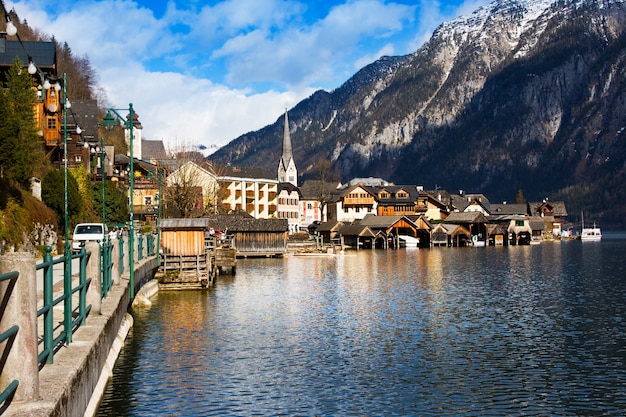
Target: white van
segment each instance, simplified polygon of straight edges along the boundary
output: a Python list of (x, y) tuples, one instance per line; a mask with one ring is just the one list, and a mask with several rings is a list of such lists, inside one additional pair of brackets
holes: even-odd
[(72, 251), (79, 251), (81, 247), (82, 242), (92, 241), (96, 241), (103, 242), (107, 232), (107, 228), (105, 224), (99, 223), (81, 223), (76, 225), (73, 236), (72, 241)]

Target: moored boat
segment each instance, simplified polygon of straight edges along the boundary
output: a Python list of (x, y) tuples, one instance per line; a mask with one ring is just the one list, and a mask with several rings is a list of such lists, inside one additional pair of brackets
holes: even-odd
[(592, 228), (585, 228), (584, 223), (584, 218), (581, 212), (581, 232), (580, 239), (583, 241), (600, 241), (602, 237), (602, 233), (600, 228), (596, 226), (595, 221)]

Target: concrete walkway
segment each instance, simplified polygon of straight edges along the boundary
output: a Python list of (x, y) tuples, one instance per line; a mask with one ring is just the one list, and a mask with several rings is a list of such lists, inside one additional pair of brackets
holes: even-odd
[[(39, 372), (39, 401), (24, 403), (11, 403), (2, 416), (20, 417), (27, 416), (35, 417), (64, 416), (68, 417), (90, 415), (95, 412), (105, 384), (111, 374), (113, 365), (128, 331), (132, 325), (132, 317), (126, 312), (130, 304), (128, 272), (113, 287), (100, 306), (100, 314), (89, 314), (85, 325), (80, 327), (73, 335), (71, 344), (59, 348), (54, 357), (54, 363), (45, 365)], [(135, 279), (137, 283), (149, 281), (157, 269), (156, 256), (141, 261), (135, 264)], [(55, 269), (55, 297), (61, 294), (63, 288), (62, 271), (59, 279)], [(72, 271), (79, 271), (77, 266)], [(39, 276), (37, 280), (39, 290)]]

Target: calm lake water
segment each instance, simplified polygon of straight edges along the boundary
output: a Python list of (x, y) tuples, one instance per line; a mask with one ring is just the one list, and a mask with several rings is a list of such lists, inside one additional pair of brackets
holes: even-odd
[(135, 320), (99, 411), (100, 416), (551, 416), (620, 416), (626, 414), (626, 234), (606, 234), (602, 243), (573, 241), (532, 246), (472, 248), (444, 248), (349, 252), (333, 257), (286, 257), (282, 259), (238, 259), (237, 276), (220, 276), (213, 288), (202, 292), (160, 292), (151, 308), (132, 310)]

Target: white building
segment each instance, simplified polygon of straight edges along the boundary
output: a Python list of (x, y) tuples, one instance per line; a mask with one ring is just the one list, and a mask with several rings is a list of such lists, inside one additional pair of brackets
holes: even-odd
[(243, 211), (258, 219), (263, 219), (276, 218), (278, 206), (277, 198), (278, 194), (278, 180), (269, 177), (271, 176), (264, 171), (259, 169), (243, 169), (232, 168), (217, 180), (220, 184), (223, 206), (230, 211), (235, 212)]

